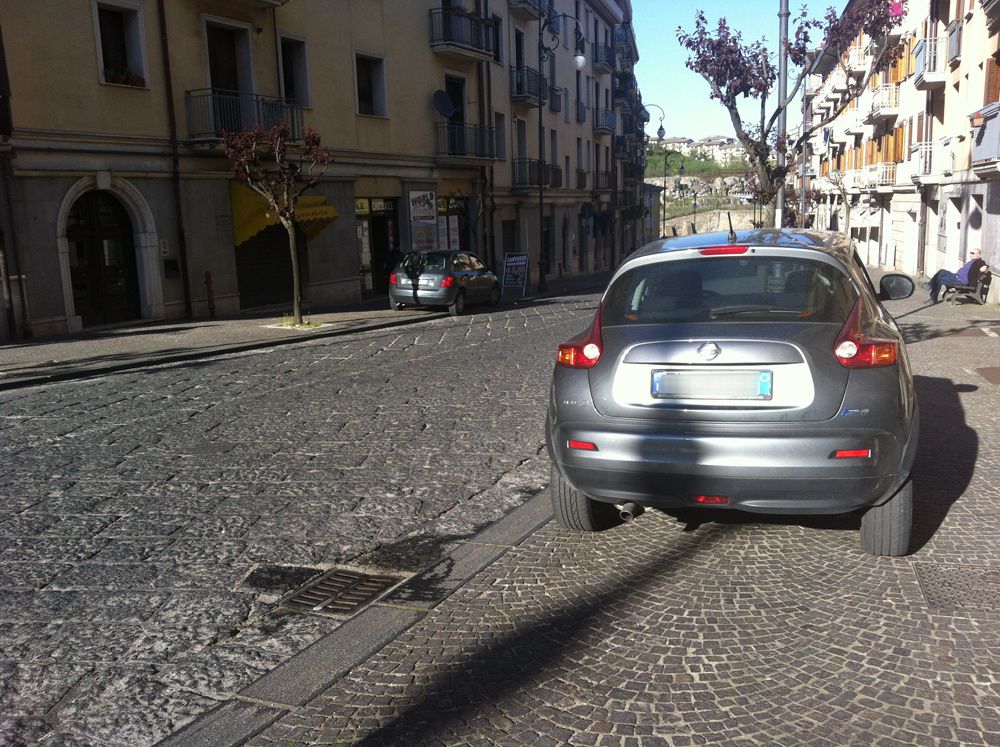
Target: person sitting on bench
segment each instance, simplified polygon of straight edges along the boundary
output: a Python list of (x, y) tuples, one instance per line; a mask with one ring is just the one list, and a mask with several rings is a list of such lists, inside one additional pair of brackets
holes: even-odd
[(942, 286), (960, 286), (975, 285), (979, 278), (979, 273), (989, 270), (981, 256), (981, 250), (975, 249), (970, 252), (970, 260), (966, 263), (955, 273), (942, 269), (937, 271), (928, 283), (921, 283), (922, 287), (930, 290), (930, 303), (937, 303), (940, 290)]

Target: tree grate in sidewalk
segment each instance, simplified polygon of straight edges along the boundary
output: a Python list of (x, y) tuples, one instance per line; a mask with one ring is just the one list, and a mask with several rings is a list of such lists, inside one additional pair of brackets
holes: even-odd
[(929, 608), (947, 611), (961, 610), (1000, 611), (1000, 569), (983, 567), (957, 566), (946, 566), (929, 563), (919, 562), (914, 564), (921, 591)]
[(335, 568), (279, 602), (281, 606), (295, 611), (329, 615), (338, 615), (351, 614), (372, 601), (384, 592), (401, 581), (401, 578), (382, 575), (372, 575)]

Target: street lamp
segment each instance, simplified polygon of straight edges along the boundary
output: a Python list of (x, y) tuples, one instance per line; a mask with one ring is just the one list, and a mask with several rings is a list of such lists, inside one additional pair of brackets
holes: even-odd
[(660, 143), (663, 157), (663, 188), (661, 194), (662, 199), (661, 220), (661, 238), (665, 237), (666, 203), (666, 179), (667, 173), (666, 150), (664, 143), (665, 131), (663, 124), (663, 120), (665, 116), (665, 112), (659, 105), (651, 104), (644, 104), (644, 108), (651, 106), (660, 110), (661, 114), (659, 122), (660, 124), (657, 131), (657, 138)]
[[(575, 21), (577, 41), (584, 37), (582, 25), (579, 20), (565, 13), (549, 12), (547, 6), (541, 6), (538, 24), (538, 76), (539, 96), (538, 137), (539, 149), (538, 172), (539, 228), (539, 275), (538, 290), (543, 293), (546, 289), (546, 273), (548, 269), (548, 247), (545, 242), (544, 221), (544, 189), (547, 170), (544, 157), (545, 147), (545, 136), (543, 116), (543, 85), (549, 85), (542, 74), (544, 63), (553, 56), (559, 46), (558, 21), (563, 18)], [(577, 52), (572, 59), (576, 70), (582, 70), (586, 64), (586, 57), (580, 50), (579, 44), (573, 44)], [(549, 44), (545, 42), (545, 31), (548, 31), (551, 38)]]

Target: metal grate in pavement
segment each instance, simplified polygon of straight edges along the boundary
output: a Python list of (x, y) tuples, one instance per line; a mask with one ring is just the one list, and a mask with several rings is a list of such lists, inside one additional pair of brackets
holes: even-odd
[(987, 367), (985, 368), (978, 368), (974, 370), (989, 382), (995, 385), (1000, 385), (1000, 367)]
[(921, 590), (928, 607), (938, 610), (965, 610), (1000, 611), (1000, 568), (993, 568), (962, 566), (946, 566), (929, 563), (915, 563), (915, 569)]
[(341, 569), (333, 569), (282, 600), (281, 606), (297, 611), (331, 615), (351, 614), (372, 601), (384, 592), (401, 581), (401, 578), (383, 575), (372, 575)]

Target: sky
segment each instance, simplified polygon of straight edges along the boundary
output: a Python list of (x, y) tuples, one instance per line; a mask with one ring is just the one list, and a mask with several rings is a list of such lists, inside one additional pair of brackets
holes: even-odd
[[(711, 30), (720, 16), (726, 16), (730, 26), (741, 30), (744, 42), (767, 38), (769, 49), (776, 51), (779, 26), (777, 0), (632, 0), (634, 29), (640, 58), (635, 69), (639, 87), (651, 118), (645, 130), (655, 140), (661, 112), (653, 105), (661, 106), (666, 115), (663, 121), (666, 137), (688, 137), (695, 140), (712, 135), (735, 137), (729, 114), (719, 102), (709, 98), (708, 83), (684, 65), (689, 53), (678, 44), (676, 31), (679, 25), (688, 31), (693, 30), (696, 9), (704, 11)], [(834, 2), (809, 2), (809, 6), (818, 15)], [(750, 117), (759, 117), (759, 103), (744, 110), (744, 122)], [(801, 8), (801, 2), (792, 2), (792, 7)], [(795, 115), (789, 111), (789, 124)], [(769, 116), (774, 108), (768, 107)]]

